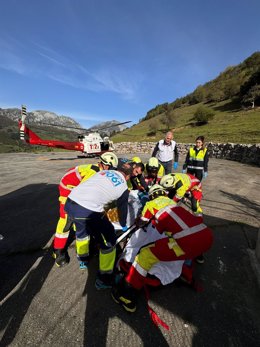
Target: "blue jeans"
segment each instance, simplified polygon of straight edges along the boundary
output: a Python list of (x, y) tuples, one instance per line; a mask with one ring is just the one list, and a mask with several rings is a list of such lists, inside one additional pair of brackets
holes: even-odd
[(173, 162), (171, 159), (170, 161), (164, 162), (159, 161), (162, 166), (163, 166), (165, 171), (165, 175), (171, 173), (172, 171), (172, 162)]

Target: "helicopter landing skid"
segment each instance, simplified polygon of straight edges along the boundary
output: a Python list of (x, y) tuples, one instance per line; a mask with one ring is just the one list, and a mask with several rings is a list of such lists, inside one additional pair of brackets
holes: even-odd
[(78, 159), (83, 158), (81, 159), (86, 158), (94, 158), (99, 156), (96, 154), (86, 154), (88, 153), (84, 154), (85, 153), (82, 154), (77, 156), (77, 158), (80, 158)]

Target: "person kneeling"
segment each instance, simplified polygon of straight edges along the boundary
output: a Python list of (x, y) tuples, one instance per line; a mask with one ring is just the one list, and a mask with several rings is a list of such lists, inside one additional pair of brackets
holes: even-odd
[[(151, 200), (145, 205), (141, 219), (146, 222), (150, 221), (157, 232), (166, 236), (146, 245), (141, 248), (125, 277), (120, 280), (118, 284), (113, 287), (111, 294), (115, 302), (121, 304), (127, 312), (136, 312), (136, 292), (141, 289), (145, 284), (147, 275), (155, 265), (161, 261), (165, 262), (194, 259), (199, 255), (207, 251), (211, 247), (213, 240), (212, 232), (203, 222), (201, 216), (196, 216), (181, 206), (177, 206), (175, 202), (167, 197), (165, 189), (159, 185), (154, 185), (149, 191), (149, 196)], [(189, 282), (193, 275), (189, 274)]]

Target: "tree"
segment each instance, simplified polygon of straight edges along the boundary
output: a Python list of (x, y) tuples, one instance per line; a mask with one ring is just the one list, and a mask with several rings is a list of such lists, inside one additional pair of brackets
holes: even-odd
[(207, 122), (214, 117), (214, 113), (210, 108), (200, 105), (196, 110), (194, 114), (194, 118), (197, 122), (200, 125), (209, 123)]
[(243, 102), (248, 103), (246, 102), (250, 102), (253, 105), (250, 107), (254, 108), (255, 106), (255, 101), (259, 99), (260, 99), (260, 85), (255, 84), (257, 85), (252, 86), (247, 93), (248, 94), (245, 94), (243, 98)]
[(151, 135), (156, 135), (156, 133), (158, 129), (158, 121), (157, 121), (154, 119), (153, 118), (150, 122), (149, 127), (149, 131), (148, 135), (153, 136)]
[(166, 126), (167, 130), (168, 130), (173, 127), (175, 126), (176, 122), (176, 121), (175, 115), (169, 107), (168, 108), (163, 116), (162, 115), (161, 122)]
[(200, 87), (199, 85), (191, 95), (190, 105), (191, 104), (196, 104), (204, 101), (205, 99), (205, 91), (204, 87), (200, 85)]

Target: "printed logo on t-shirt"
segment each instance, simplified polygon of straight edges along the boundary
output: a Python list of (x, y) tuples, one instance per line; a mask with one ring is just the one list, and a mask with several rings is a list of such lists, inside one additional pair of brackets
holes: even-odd
[(111, 171), (103, 170), (105, 171), (101, 171), (100, 173), (102, 176), (106, 176), (112, 183), (115, 187), (119, 185), (124, 183), (124, 181), (120, 176), (118, 173)]

